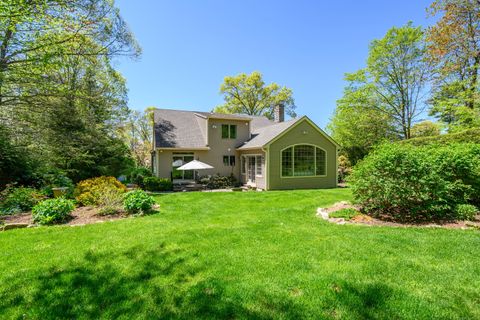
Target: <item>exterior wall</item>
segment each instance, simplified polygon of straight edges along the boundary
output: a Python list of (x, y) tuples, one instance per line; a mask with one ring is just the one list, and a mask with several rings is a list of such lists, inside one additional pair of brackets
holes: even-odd
[[(283, 189), (298, 189), (321, 188), (333, 188), (337, 186), (337, 147), (306, 120), (302, 120), (285, 134), (269, 145), (268, 150), (268, 190)], [(302, 143), (311, 144), (323, 148), (326, 152), (326, 177), (281, 177), (281, 150), (289, 146)]]
[[(262, 164), (262, 174), (261, 176), (257, 175), (255, 177), (255, 186), (260, 189), (266, 190), (266, 181), (267, 173), (266, 169), (267, 169), (266, 157), (265, 152), (260, 149), (254, 149), (252, 150), (242, 150), (239, 155), (239, 156), (248, 155), (260, 155), (262, 156), (264, 160)], [(247, 178), (247, 174), (241, 174), (241, 169), (240, 172), (240, 180), (243, 184), (247, 184), (248, 183)]]
[[(172, 170), (172, 158), (174, 153), (186, 153), (193, 152), (194, 159), (204, 162), (214, 167), (213, 169), (197, 171), (199, 176), (211, 175), (218, 174), (224, 176), (234, 175), (238, 181), (240, 178), (240, 161), (239, 154), (235, 149), (250, 138), (249, 121), (208, 119), (208, 145), (211, 150), (167, 150), (157, 149), (157, 176), (163, 178), (170, 178)], [(222, 139), (221, 134), (221, 124), (230, 124), (237, 125), (237, 139)], [(225, 166), (223, 163), (223, 156), (235, 156), (235, 166)]]

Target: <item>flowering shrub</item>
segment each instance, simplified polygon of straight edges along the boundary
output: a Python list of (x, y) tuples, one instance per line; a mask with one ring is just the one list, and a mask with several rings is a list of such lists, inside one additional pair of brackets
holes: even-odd
[(108, 192), (114, 191), (113, 192), (123, 193), (128, 189), (120, 182), (116, 178), (112, 177), (102, 176), (81, 181), (76, 186), (74, 194), (78, 203), (82, 205), (101, 205), (100, 201), (103, 193)]

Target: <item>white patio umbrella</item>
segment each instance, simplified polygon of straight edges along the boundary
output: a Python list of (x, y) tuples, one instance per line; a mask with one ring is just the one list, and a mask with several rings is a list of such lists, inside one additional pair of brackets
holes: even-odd
[[(207, 164), (197, 160), (193, 160), (177, 168), (177, 170), (194, 170), (194, 174), (196, 170), (202, 170), (211, 169), (215, 168)], [(195, 174), (194, 177), (195, 179)]]

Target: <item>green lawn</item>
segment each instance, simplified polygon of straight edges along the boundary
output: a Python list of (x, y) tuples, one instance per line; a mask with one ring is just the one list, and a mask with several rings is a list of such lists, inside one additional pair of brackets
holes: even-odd
[(192, 318), (323, 319), (407, 318), (412, 319), (448, 318), (480, 319), (480, 232), (469, 230), (452, 230), (425, 228), (399, 228), (333, 225), (315, 217), (316, 207), (351, 198), (348, 188), (335, 190), (232, 193), (177, 193), (157, 197), (162, 212), (155, 215), (81, 227), (47, 227), (0, 232), (0, 318), (82, 318), (86, 319), (109, 318)]

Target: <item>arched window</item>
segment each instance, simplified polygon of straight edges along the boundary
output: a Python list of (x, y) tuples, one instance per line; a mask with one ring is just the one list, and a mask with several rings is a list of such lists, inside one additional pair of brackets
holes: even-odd
[(282, 177), (301, 177), (322, 176), (326, 175), (326, 151), (320, 148), (312, 145), (303, 144), (301, 145), (296, 145), (288, 147), (282, 150), (281, 155), (281, 173)]

